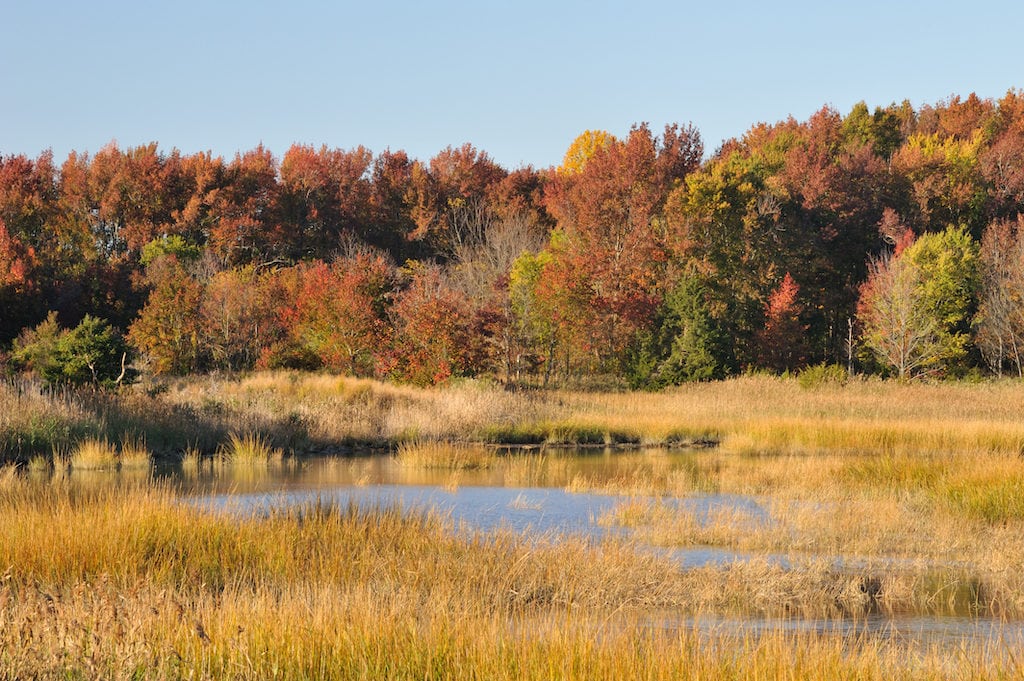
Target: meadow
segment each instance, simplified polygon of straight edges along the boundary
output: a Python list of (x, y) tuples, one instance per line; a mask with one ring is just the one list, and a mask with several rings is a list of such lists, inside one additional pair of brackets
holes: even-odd
[[(1014, 644), (992, 638), (949, 646), (867, 634), (857, 629), (708, 626), (707, 621), (817, 621), (855, 623), (879, 616), (982, 617), (1016, 626), (1024, 616), (1024, 385), (1017, 382), (906, 384), (866, 380), (801, 385), (797, 380), (754, 376), (654, 393), (513, 392), (472, 381), (430, 391), (324, 375), (272, 373), (173, 381), (118, 395), (47, 394), (26, 384), (6, 384), (0, 391), (0, 452), (12, 465), (0, 473), (0, 678), (837, 678), (1019, 678), (1024, 672)], [(408, 466), (457, 471), (501, 465), (523, 471), (561, 465), (556, 452), (567, 445), (600, 448), (632, 462), (612, 479), (574, 475), (566, 489), (620, 495), (624, 500), (598, 522), (633, 529), (635, 539), (583, 540), (479, 532), (442, 515), (317, 504), (259, 515), (232, 514), (183, 501), (183, 493), (144, 474), (150, 461), (239, 467), (274, 465), (374, 446)], [(721, 546), (753, 557), (737, 562), (684, 570), (667, 558), (639, 548), (637, 542), (667, 548)], [(701, 518), (675, 501), (704, 493), (756, 498), (764, 513), (729, 510)], [(75, 476), (96, 475), (86, 486)]]

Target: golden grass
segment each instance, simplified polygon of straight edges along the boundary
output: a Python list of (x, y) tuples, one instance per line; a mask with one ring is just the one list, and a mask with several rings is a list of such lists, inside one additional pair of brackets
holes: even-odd
[(181, 465), (187, 469), (197, 469), (203, 462), (203, 457), (201, 452), (195, 447), (190, 446), (186, 448), (181, 457)]
[(306, 452), (333, 451), (355, 445), (387, 445), (416, 440), (510, 444), (657, 446), (718, 443), (724, 451), (753, 456), (789, 454), (945, 454), (949, 452), (1014, 455), (1024, 452), (1024, 422), (1018, 416), (1024, 400), (1024, 382), (906, 384), (854, 379), (843, 385), (804, 389), (793, 379), (752, 376), (714, 383), (686, 385), (659, 393), (511, 392), (489, 383), (468, 381), (433, 390), (337, 376), (279, 371), (258, 373), (235, 379), (211, 377), (173, 381), (147, 393), (141, 388), (101, 398), (49, 397), (41, 393), (0, 384), (0, 458), (27, 460), (31, 454), (69, 448), (86, 437), (116, 441), (125, 432), (138, 433), (152, 449), (179, 455), (190, 445), (208, 455), (233, 432), (261, 432), (278, 448)]
[[(955, 658), (943, 647), (908, 651), (897, 639), (792, 632), (691, 628), (680, 613), (750, 612), (836, 615), (866, 610), (872, 597), (860, 576), (838, 573), (820, 561), (789, 571), (763, 561), (683, 572), (622, 542), (532, 541), (507, 533), (479, 536), (432, 514), (405, 516), (395, 511), (314, 506), (260, 518), (235, 516), (183, 503), (170, 489), (145, 485), (80, 487), (17, 478), (0, 490), (0, 565), (9, 566), (0, 578), (0, 678), (358, 678), (516, 679), (675, 678), (1001, 678), (1021, 673), (1016, 660), (997, 645), (964, 643)], [(661, 627), (663, 618), (680, 625)]]
[(273, 447), (265, 437), (257, 433), (248, 433), (243, 436), (233, 432), (229, 437), (228, 442), (223, 445), (219, 452), (219, 458), (225, 462), (241, 464), (259, 464), (280, 463), (284, 457), (283, 449)]
[(54, 467), (50, 457), (40, 454), (36, 454), (29, 458), (27, 465), (29, 471), (41, 473), (50, 471)]
[[(261, 678), (266, 676), (360, 678), (1008, 678), (1021, 676), (1020, 662), (994, 649), (912, 651), (885, 639), (769, 632), (763, 635), (652, 627), (646, 623), (664, 613), (853, 616), (874, 612), (965, 612), (1024, 618), (1024, 382), (901, 384), (852, 380), (845, 385), (803, 390), (795, 380), (749, 377), (650, 394), (514, 393), (473, 381), (432, 391), (324, 375), (272, 372), (236, 379), (179, 380), (160, 391), (112, 396), (92, 411), (74, 399), (0, 386), (0, 457), (46, 469), (51, 452), (67, 453), (78, 476), (95, 476), (88, 486), (74, 481), (60, 464), (50, 480), (0, 467), (0, 637), (0, 678), (46, 677)], [(449, 485), (459, 485), (462, 469), (500, 464), (507, 482), (528, 485), (556, 476), (571, 490), (634, 495), (600, 522), (635, 527), (643, 540), (670, 547), (709, 547), (788, 557), (788, 570), (765, 558), (683, 572), (622, 542), (528, 541), (506, 532), (484, 538), (436, 516), (314, 507), (256, 520), (189, 506), (168, 490), (125, 477), (128, 461), (142, 461), (155, 438), (195, 467), (219, 445), (224, 457), (257, 466), (223, 466), (223, 475), (259, 477), (288, 451), (323, 451), (362, 444), (400, 444), (398, 456), (412, 466), (453, 468)], [(613, 476), (593, 477), (550, 448), (503, 455), (482, 444), (499, 442), (538, 445), (646, 446), (649, 450), (611, 455), (624, 464)], [(667, 499), (709, 492), (755, 496), (764, 514), (726, 508), (701, 517)], [(671, 454), (656, 447), (712, 442), (721, 446)], [(119, 489), (99, 470), (119, 465)]]
[(998, 646), (967, 648), (953, 658), (938, 648), (907, 652), (869, 639), (852, 643), (839, 635), (813, 634), (791, 637), (777, 631), (754, 636), (726, 632), (706, 635), (688, 629), (660, 631), (625, 617), (601, 629), (598, 642), (590, 628), (571, 614), (520, 620), (523, 631), (512, 630), (503, 618), (460, 612), (456, 618), (427, 606), (415, 620), (400, 619), (408, 604), (328, 587), (310, 587), (281, 594), (225, 592), (223, 599), (201, 596), (184, 605), (172, 596), (136, 584), (124, 594), (104, 584), (89, 584), (56, 597), (32, 587), (21, 590), (14, 610), (8, 663), (12, 677), (44, 673), (101, 678), (125, 677), (136, 671), (157, 678), (465, 679), (720, 679), (789, 678), (812, 679), (1011, 678), (1021, 670)]
[(400, 442), (396, 451), (396, 457), (403, 466), (460, 470), (489, 468), (494, 464), (497, 454), (495, 450), (481, 445), (467, 444), (451, 444), (442, 442), (418, 440), (420, 441)]
[(151, 462), (150, 452), (146, 449), (143, 438), (126, 436), (122, 439), (122, 443), (119, 455), (119, 462), (121, 469), (135, 469), (148, 468)]
[(0, 489), (9, 487), (16, 483), (18, 474), (17, 467), (13, 464), (7, 464), (0, 466)]
[(112, 470), (117, 468), (119, 459), (116, 447), (107, 441), (99, 439), (87, 439), (79, 442), (72, 450), (69, 457), (70, 468), (77, 470)]
[(841, 387), (803, 389), (796, 380), (758, 376), (684, 386), (659, 393), (508, 392), (496, 386), (471, 381), (439, 389), (423, 389), (334, 376), (269, 371), (233, 381), (206, 378), (173, 384), (163, 396), (169, 403), (264, 422), (282, 419), (304, 425), (309, 440), (330, 443), (435, 440), (521, 444), (669, 445), (716, 442), (729, 452), (751, 455), (846, 453), (879, 453), (883, 454), (969, 452), (981, 454), (1018, 454), (1024, 451), (1024, 423), (1018, 416), (1024, 401), (1024, 383), (1007, 381), (972, 384), (904, 384), (856, 379)]

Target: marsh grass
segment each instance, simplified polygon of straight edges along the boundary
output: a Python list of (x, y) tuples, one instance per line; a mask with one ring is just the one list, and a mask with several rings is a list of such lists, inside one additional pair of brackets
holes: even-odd
[(212, 462), (212, 459), (204, 458), (200, 450), (195, 447), (190, 446), (185, 449), (181, 456), (180, 462), (184, 470), (196, 470), (205, 462)]
[[(862, 578), (874, 584), (877, 604), (893, 611), (918, 610), (929, 612), (1024, 617), (1024, 523), (1009, 521), (996, 524), (931, 503), (925, 491), (912, 495), (806, 499), (761, 498), (760, 507), (711, 507), (707, 509), (682, 505), (671, 499), (631, 499), (622, 502), (598, 519), (603, 525), (632, 527), (643, 541), (666, 547), (718, 547), (753, 556), (773, 556), (790, 564), (795, 573), (801, 573), (804, 563), (817, 560), (844, 565)], [(970, 585), (971, 598), (965, 597), (965, 585)]]
[(250, 432), (243, 435), (236, 433), (230, 434), (227, 442), (221, 446), (218, 452), (218, 458), (225, 463), (258, 465), (263, 464), (280, 464), (284, 459), (284, 453), (282, 449), (273, 447), (269, 440), (259, 433)]
[(36, 454), (29, 458), (26, 467), (29, 472), (38, 473), (49, 472), (53, 467), (54, 463), (51, 457), (40, 454)]
[(411, 467), (463, 470), (491, 468), (495, 463), (499, 455), (495, 449), (480, 445), (451, 443), (432, 441), (399, 442), (395, 456), (401, 465)]
[(87, 439), (81, 441), (72, 449), (68, 458), (70, 467), (74, 470), (88, 471), (93, 470), (113, 470), (117, 468), (119, 461), (118, 451), (114, 445), (104, 439)]
[(821, 560), (788, 571), (764, 561), (680, 572), (669, 563), (614, 540), (597, 546), (571, 539), (527, 540), (505, 532), (484, 536), (456, 526), (441, 515), (317, 505), (255, 517), (226, 514), (183, 503), (169, 488), (150, 484), (80, 487), (14, 478), (0, 490), (0, 565), (7, 566), (0, 582), (0, 678), (382, 678), (491, 679), (608, 678), (919, 678), (923, 677), (998, 678), (1020, 673), (1016, 660), (996, 644), (963, 643), (958, 656), (941, 647), (909, 651), (896, 637), (858, 637), (769, 629), (688, 627), (681, 613), (692, 613), (694, 622), (709, 613), (802, 613), (835, 617), (870, 611), (873, 596), (861, 576), (838, 573)]
[(46, 393), (30, 385), (0, 383), (0, 459), (26, 461), (31, 455), (69, 447), (85, 437), (116, 441), (125, 433), (136, 433), (157, 456), (177, 458), (189, 445), (209, 456), (233, 433), (261, 432), (278, 449), (307, 453), (344, 451), (353, 447), (384, 447), (417, 440), (523, 445), (667, 446), (676, 447), (719, 445), (727, 452), (751, 456), (846, 454), (945, 454), (953, 451), (1017, 456), (1024, 452), (1024, 423), (1018, 417), (1024, 401), (1024, 384), (1017, 382), (902, 384), (852, 378), (845, 383), (802, 388), (796, 379), (748, 376), (715, 383), (687, 385), (657, 393), (511, 392), (484, 382), (466, 381), (428, 390), (345, 377), (291, 372), (264, 372), (236, 378), (210, 377), (168, 381), (155, 391), (142, 386), (115, 394)]
[(17, 482), (18, 472), (16, 465), (12, 464), (0, 465), (0, 490), (11, 486)]
[(151, 463), (151, 455), (145, 445), (143, 438), (126, 435), (122, 440), (122, 444), (118, 455), (119, 463), (121, 469), (139, 469), (148, 468)]
[[(904, 384), (857, 380), (825, 384), (759, 377), (688, 386), (656, 394), (510, 393), (484, 383), (466, 382), (431, 391), (326, 375), (270, 372), (234, 379), (206, 378), (170, 382), (158, 391), (80, 397), (0, 383), (0, 460), (56, 464), (51, 478), (0, 471), (0, 678), (71, 677), (265, 678), (270, 676), (360, 678), (1019, 678), (1024, 671), (1000, 646), (911, 651), (893, 640), (796, 633), (690, 630), (650, 625), (659, 614), (852, 618), (878, 613), (965, 613), (1024, 618), (1024, 383)], [(397, 444), (412, 466), (451, 468), (448, 485), (458, 486), (466, 468), (500, 462), (509, 485), (560, 475), (570, 490), (626, 494), (630, 499), (600, 521), (635, 528), (640, 538), (665, 547), (714, 546), (754, 555), (750, 560), (680, 572), (671, 563), (621, 541), (525, 539), (508, 532), (482, 536), (437, 515), (316, 505), (257, 518), (191, 506), (166, 487), (152, 487), (144, 468), (125, 464), (155, 446), (189, 467), (212, 466), (224, 477), (267, 476), (271, 463), (295, 460), (283, 454)], [(752, 495), (764, 513), (725, 509), (699, 515), (673, 503), (671, 498), (708, 493)], [(609, 479), (579, 472), (553, 445), (593, 444), (593, 453), (629, 463)], [(681, 463), (663, 450), (622, 451), (638, 447), (688, 447)], [(483, 443), (545, 445), (505, 454)], [(756, 556), (783, 555), (786, 565)]]

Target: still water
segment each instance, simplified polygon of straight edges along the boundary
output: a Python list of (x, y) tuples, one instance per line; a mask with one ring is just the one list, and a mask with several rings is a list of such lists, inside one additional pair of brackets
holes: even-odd
[[(408, 466), (391, 456), (325, 457), (261, 466), (217, 466), (177, 467), (157, 472), (184, 491), (194, 503), (242, 513), (258, 513), (277, 508), (306, 506), (319, 503), (353, 504), (366, 509), (397, 506), (410, 511), (431, 511), (443, 514), (457, 524), (483, 531), (509, 529), (531, 536), (555, 537), (564, 534), (600, 539), (610, 536), (630, 537), (633, 530), (602, 520), (620, 503), (646, 498), (624, 493), (638, 477), (664, 477), (692, 471), (694, 453), (657, 451), (619, 452), (591, 451), (498, 456), (487, 468), (455, 471)], [(836, 633), (905, 641), (910, 645), (958, 645), (968, 642), (1024, 646), (1024, 624), (983, 617), (945, 617), (929, 615), (871, 615), (847, 621), (799, 618), (717, 617), (681, 618), (677, 612), (650, 619), (651, 627), (743, 632), (752, 635), (778, 630)], [(730, 509), (750, 518), (770, 520), (766, 507), (758, 498), (705, 491), (662, 502), (676, 504), (698, 519)], [(740, 553), (721, 548), (696, 546), (669, 550), (640, 544), (638, 549), (654, 551), (673, 558), (683, 570), (755, 559), (789, 567), (786, 556)], [(856, 567), (856, 561), (834, 561), (837, 568)]]
[[(180, 487), (201, 502), (245, 512), (319, 503), (355, 504), (362, 508), (397, 507), (412, 511), (438, 511), (457, 524), (483, 531), (506, 529), (532, 535), (574, 534), (600, 540), (610, 535), (629, 537), (631, 530), (602, 520), (624, 501), (643, 501), (646, 497), (620, 492), (639, 476), (665, 475), (675, 469), (686, 469), (691, 455), (661, 451), (629, 453), (585, 450), (581, 452), (555, 452), (542, 455), (517, 453), (495, 458), (487, 468), (454, 471), (403, 465), (397, 458), (383, 455), (341, 458), (324, 457), (264, 467), (238, 466), (210, 466), (167, 471)], [(701, 493), (662, 503), (673, 503), (699, 519), (724, 509), (734, 509), (752, 517), (768, 516), (757, 500), (740, 495)], [(725, 563), (751, 556), (713, 547), (691, 547), (667, 552), (685, 568)], [(769, 556), (784, 565), (785, 558)]]

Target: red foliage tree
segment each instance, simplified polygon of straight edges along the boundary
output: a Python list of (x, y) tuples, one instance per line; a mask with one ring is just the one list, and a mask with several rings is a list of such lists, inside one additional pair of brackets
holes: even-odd
[(319, 261), (295, 268), (298, 279), (294, 297), (281, 311), (280, 315), (294, 344), (317, 358), (322, 366), (356, 376), (376, 376), (378, 360), (386, 343), (388, 332), (385, 316), (386, 299), (393, 285), (390, 266), (382, 256), (363, 253), (337, 260), (329, 265)]
[(571, 294), (551, 298), (578, 302), (578, 309), (563, 311), (565, 318), (583, 326), (584, 353), (591, 353), (605, 368), (619, 359), (638, 331), (649, 325), (664, 292), (666, 256), (662, 213), (667, 195), (699, 162), (701, 151), (699, 135), (691, 128), (668, 127), (662, 140), (657, 139), (645, 125), (634, 128), (625, 140), (611, 142), (595, 151), (576, 173), (556, 173), (546, 188), (546, 204), (564, 235), (564, 240), (553, 252), (556, 262), (545, 268), (548, 286), (563, 287)]
[(226, 169), (226, 187), (217, 193), (214, 209), (218, 217), (210, 227), (208, 247), (223, 264), (232, 265), (264, 262), (280, 256), (289, 249), (279, 218), (277, 163), (270, 151), (260, 145), (256, 149), (237, 155)]
[(398, 295), (391, 312), (394, 331), (388, 369), (393, 378), (418, 385), (429, 385), (443, 383), (452, 377), (474, 375), (479, 368), (482, 349), (472, 332), (473, 317), (468, 301), (447, 285), (437, 267), (428, 267), (415, 272), (408, 287)]
[(30, 274), (35, 258), (34, 249), (27, 247), (16, 237), (10, 234), (3, 219), (0, 219), (0, 288), (10, 287), (16, 290), (23, 290), (33, 285)]
[(297, 248), (294, 254), (303, 257), (324, 257), (337, 248), (342, 235), (362, 235), (370, 218), (370, 204), (371, 188), (369, 174), (373, 155), (362, 146), (349, 151), (296, 145), (286, 152), (280, 167), (282, 217), (290, 234), (289, 239)]
[(145, 305), (129, 329), (128, 340), (137, 350), (148, 358), (152, 371), (157, 374), (186, 374), (201, 369), (201, 352), (203, 332), (201, 318), (201, 307), (204, 289), (201, 283), (189, 272), (189, 268), (174, 255), (163, 255), (149, 264), (146, 275), (152, 290)]
[(788, 271), (783, 279), (769, 297), (765, 310), (765, 325), (758, 335), (759, 357), (759, 366), (779, 372), (796, 369), (806, 362), (807, 352), (806, 325), (802, 324), (800, 317), (803, 307), (798, 300), (799, 288)]

